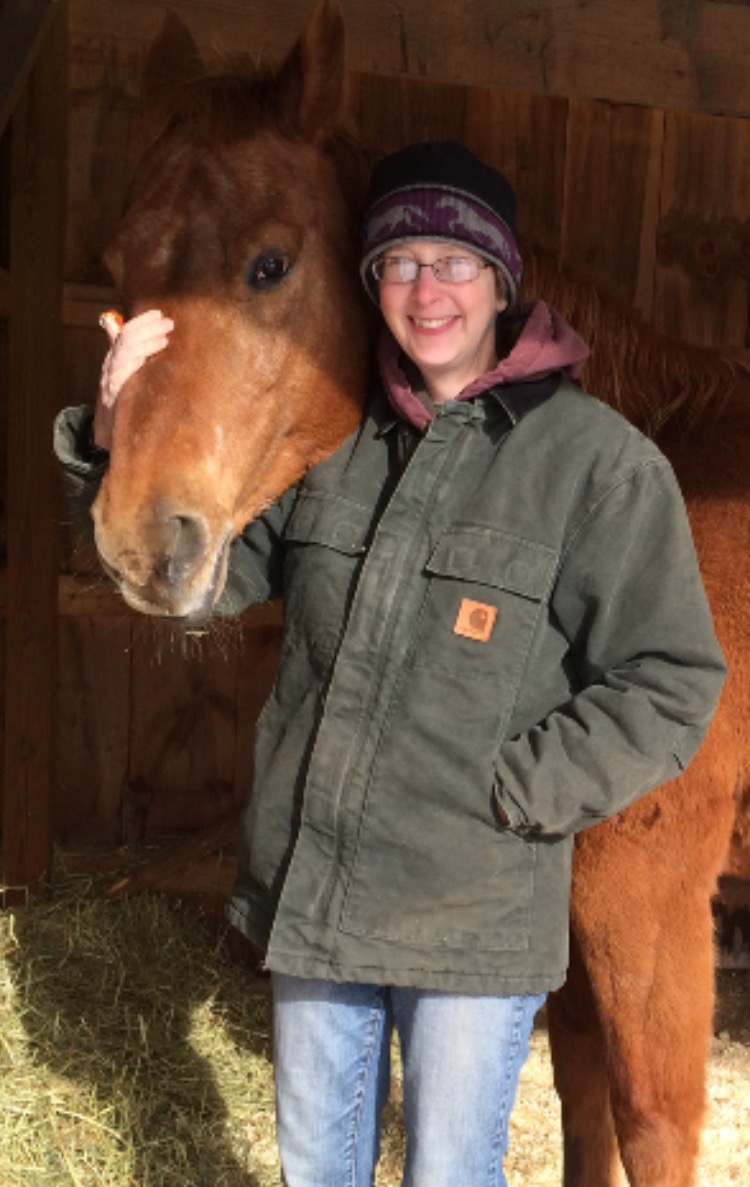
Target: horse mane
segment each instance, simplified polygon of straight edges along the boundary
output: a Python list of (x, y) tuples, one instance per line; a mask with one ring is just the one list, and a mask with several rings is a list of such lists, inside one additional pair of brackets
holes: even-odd
[(582, 385), (591, 393), (617, 409), (651, 437), (656, 438), (665, 430), (692, 431), (706, 414), (718, 414), (740, 378), (749, 373), (746, 365), (713, 349), (681, 343), (654, 330), (642, 316), (623, 301), (537, 246), (524, 248), (524, 291), (543, 298), (566, 318), (589, 344), (592, 354), (584, 370)]
[(164, 132), (170, 127), (184, 126), (213, 140), (230, 141), (244, 139), (254, 134), (263, 126), (273, 126), (275, 114), (271, 100), (273, 74), (260, 62), (245, 69), (236, 64), (230, 69), (197, 75), (174, 88), (165, 100), (161, 114)]

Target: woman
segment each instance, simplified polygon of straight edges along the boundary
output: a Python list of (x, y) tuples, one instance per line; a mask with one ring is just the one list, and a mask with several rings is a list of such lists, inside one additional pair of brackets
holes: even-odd
[[(414, 145), (385, 159), (375, 170), (366, 203), (361, 277), (384, 317), (376, 383), (358, 432), (236, 540), (221, 609), (227, 612), (284, 593), (285, 637), (277, 681), (258, 726), (255, 780), (229, 917), (264, 953), (273, 976), (279, 1145), (287, 1187), (369, 1187), (378, 1155), (380, 1114), (388, 1092), (390, 1037), (395, 1026), (403, 1055), (407, 1187), (484, 1187), (502, 1183), (509, 1118), (535, 1012), (566, 975), (569, 883), (573, 836), (681, 771), (703, 739), (724, 675), (681, 498), (668, 464), (652, 443), (573, 384), (588, 352), (578, 335), (542, 302), (519, 306), (520, 257), (514, 231), (515, 197), (506, 180), (456, 143)], [(172, 322), (153, 311), (126, 325), (105, 365), (95, 428), (97, 444), (106, 449), (117, 395), (129, 374), (167, 343)]]

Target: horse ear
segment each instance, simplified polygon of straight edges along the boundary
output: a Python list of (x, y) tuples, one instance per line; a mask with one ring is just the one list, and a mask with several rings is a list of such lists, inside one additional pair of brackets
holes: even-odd
[(166, 14), (159, 33), (150, 48), (145, 63), (141, 91), (142, 107), (145, 112), (153, 112), (166, 104), (175, 90), (184, 83), (201, 75), (203, 71), (199, 50), (191, 34), (181, 19), (171, 11)]
[(335, 130), (343, 106), (345, 77), (344, 62), (344, 26), (338, 0), (317, 0), (299, 39), (276, 75), (275, 92), (279, 113), (307, 138), (316, 141), (324, 139)]

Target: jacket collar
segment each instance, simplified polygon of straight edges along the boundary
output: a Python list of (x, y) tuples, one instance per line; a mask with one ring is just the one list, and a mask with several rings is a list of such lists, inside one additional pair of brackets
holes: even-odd
[[(549, 399), (557, 390), (563, 378), (562, 371), (557, 371), (539, 380), (523, 383), (518, 383), (490, 387), (465, 408), (466, 418), (478, 421), (486, 419), (488, 408), (491, 404), (498, 406), (502, 414), (506, 416), (510, 427), (515, 427), (522, 419)], [(372, 409), (379, 423), (376, 433), (378, 437), (384, 436), (399, 426), (416, 428), (413, 422), (399, 415), (387, 400), (382, 400), (381, 407)], [(430, 415), (425, 422), (422, 431), (426, 430), (434, 419)], [(382, 390), (383, 385), (376, 385)]]
[[(510, 353), (501, 359), (493, 370), (471, 382), (456, 398), (462, 401), (481, 395), (494, 395), (502, 405), (513, 424), (555, 390), (563, 376), (577, 379), (589, 354), (586, 344), (564, 319), (541, 300), (525, 306), (526, 321), (517, 341)], [(420, 391), (419, 372), (404, 357), (392, 334), (385, 328), (378, 347), (378, 367), (388, 399), (398, 415), (423, 432), (433, 420), (434, 410), (425, 392)]]

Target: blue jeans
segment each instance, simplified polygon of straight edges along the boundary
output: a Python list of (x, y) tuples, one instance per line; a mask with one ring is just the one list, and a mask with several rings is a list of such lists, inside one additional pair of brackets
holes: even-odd
[(390, 1038), (394, 1025), (399, 1036), (403, 1066), (404, 1117), (407, 1139), (403, 1187), (506, 1187), (502, 1164), (507, 1144), (509, 1118), (536, 1011), (544, 1001), (544, 995), (507, 997), (472, 996), (362, 984), (339, 984), (273, 974), (274, 1022), (278, 1141), (286, 1187), (371, 1187), (379, 1154), (381, 1112), (390, 1091)]

